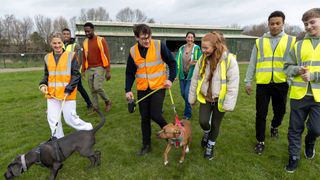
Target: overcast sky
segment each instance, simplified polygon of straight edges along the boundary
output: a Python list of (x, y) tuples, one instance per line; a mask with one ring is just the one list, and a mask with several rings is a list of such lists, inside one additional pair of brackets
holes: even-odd
[(286, 23), (293, 25), (298, 25), (302, 27), (301, 16), (307, 10), (316, 7), (320, 7), (320, 0), (0, 0), (0, 16), (2, 17), (7, 14), (13, 14), (20, 19), (25, 16), (29, 16), (33, 17), (37, 14), (41, 14), (53, 18), (62, 16), (68, 19), (73, 16), (79, 16), (81, 8), (96, 8), (100, 6), (104, 7), (109, 13), (111, 19), (115, 19), (116, 13), (121, 9), (127, 7), (134, 9), (138, 8), (144, 12), (149, 18), (153, 18), (157, 23), (172, 24), (198, 24), (223, 26), (235, 24), (242, 26), (262, 23), (267, 21), (268, 15), (275, 10), (280, 10), (284, 12), (286, 16)]

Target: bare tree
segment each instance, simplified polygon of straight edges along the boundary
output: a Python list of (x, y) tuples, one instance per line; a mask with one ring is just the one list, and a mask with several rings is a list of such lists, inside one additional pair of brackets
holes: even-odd
[(5, 15), (3, 21), (4, 30), (3, 33), (5, 41), (4, 43), (8, 45), (10, 45), (12, 43), (13, 29), (13, 25), (16, 18), (15, 17), (12, 13), (11, 15)]
[(147, 20), (147, 23), (155, 23), (155, 20), (152, 18), (151, 18)]
[(142, 11), (138, 9), (132, 10), (131, 8), (127, 7), (122, 9), (117, 13), (116, 18), (116, 20), (122, 22), (146, 22), (150, 21), (151, 23), (155, 21), (152, 19), (148, 19), (146, 15)]
[(76, 31), (76, 22), (77, 18), (78, 17), (74, 16), (73, 17), (69, 19), (69, 23), (70, 27), (69, 25), (71, 31), (75, 33)]
[(109, 14), (106, 10), (106, 9), (102, 7), (97, 7), (99, 8), (91, 8), (87, 10), (85, 9), (81, 9), (80, 13), (80, 17), (78, 19), (83, 22), (90, 21), (110, 21)]
[(246, 35), (256, 36), (260, 37), (261, 36), (266, 32), (268, 31), (268, 27), (267, 23), (261, 23), (261, 24), (249, 26), (245, 26), (243, 31), (242, 33)]
[(303, 32), (302, 28), (296, 25), (293, 25), (285, 24), (285, 32), (290, 35), (297, 36), (298, 36), (302, 33), (300, 32)]
[(54, 18), (53, 25), (53, 29), (55, 32), (59, 32), (63, 30), (64, 28), (68, 28), (69, 27), (68, 25), (68, 21), (63, 17), (61, 16), (59, 17), (55, 19)]
[(53, 30), (52, 25), (52, 20), (49, 18), (42, 15), (36, 15), (34, 19), (35, 21), (37, 31), (39, 34), (43, 39), (47, 45), (47, 50), (49, 47), (49, 38), (50, 34), (52, 31)]
[(21, 36), (22, 48), (26, 53), (27, 49), (27, 44), (31, 34), (33, 30), (34, 25), (33, 20), (29, 17), (24, 17), (21, 23), (21, 27), (20, 25), (21, 31)]

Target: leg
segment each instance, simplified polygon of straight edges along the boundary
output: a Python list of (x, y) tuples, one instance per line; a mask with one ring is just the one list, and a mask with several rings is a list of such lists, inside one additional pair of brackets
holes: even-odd
[(168, 143), (165, 150), (164, 155), (164, 165), (167, 165), (168, 163), (168, 154), (172, 147), (171, 143), (169, 141)]
[(163, 116), (162, 117), (162, 112), (163, 104), (165, 96), (165, 89), (160, 89), (149, 97), (150, 99), (150, 111), (151, 119), (155, 121), (160, 127), (160, 128), (164, 128), (163, 127), (168, 124), (167, 123)]
[[(141, 118), (141, 123), (142, 137), (143, 145), (150, 145), (151, 143), (151, 123), (150, 106), (150, 97), (149, 97), (139, 103), (139, 110)], [(146, 95), (147, 95), (149, 91), (147, 90), (145, 91), (138, 91), (138, 99), (140, 99)]]
[[(48, 109), (47, 116), (48, 121), (51, 131), (51, 136), (55, 136), (57, 138), (62, 138), (64, 135), (61, 120), (61, 114), (60, 110), (61, 110), (62, 101), (54, 99), (55, 98), (49, 98), (51, 99), (47, 99), (47, 111)], [(56, 126), (57, 123), (57, 128)]]
[(67, 124), (72, 127), (76, 129), (77, 130), (89, 130), (93, 129), (93, 127), (91, 123), (88, 123), (80, 119), (76, 112), (76, 100), (69, 100), (65, 101), (65, 104), (63, 108), (63, 113), (66, 124)]
[(207, 103), (205, 104), (201, 104), (200, 102), (199, 115), (199, 123), (201, 127), (204, 130), (204, 134), (201, 141), (201, 147), (205, 148), (207, 144), (208, 140), (208, 138), (211, 128), (211, 121), (210, 121), (212, 114), (212, 109), (211, 104)]
[(99, 109), (98, 99), (98, 95), (94, 88), (95, 74), (95, 68), (89, 68), (86, 72), (86, 73), (88, 77), (88, 83), (90, 90), (92, 98), (92, 102), (94, 110), (95, 109)]
[(219, 131), (222, 119), (223, 119), (225, 113), (218, 110), (218, 106), (214, 104), (213, 111), (211, 118), (211, 130), (209, 134), (209, 140), (213, 142), (216, 142), (216, 140), (219, 134)]
[(301, 140), (301, 136), (304, 130), (304, 123), (309, 113), (309, 106), (310, 100), (308, 100), (309, 98), (304, 97), (303, 99), (297, 100), (291, 99), (290, 104), (291, 110), (290, 114), (290, 118), (288, 132), (288, 141), (289, 145), (288, 146), (289, 156), (291, 157), (295, 157), (298, 159), (300, 158)]
[(258, 142), (264, 142), (265, 138), (266, 119), (268, 111), (268, 107), (270, 99), (269, 86), (269, 84), (266, 85), (258, 84), (256, 88), (256, 138)]
[(111, 107), (111, 101), (106, 94), (103, 88), (103, 82), (105, 81), (105, 77), (106, 71), (103, 67), (95, 67), (96, 71), (94, 83), (94, 89), (97, 94), (102, 98), (105, 103), (106, 106), (105, 111), (108, 112), (110, 111)]
[(92, 103), (89, 96), (88, 95), (84, 87), (83, 86), (81, 78), (80, 78), (78, 83), (77, 90), (78, 90), (85, 101), (87, 105), (88, 108), (92, 106)]
[(51, 180), (55, 180), (59, 170), (62, 168), (62, 164), (57, 162), (53, 163), (53, 165), (51, 169), (51, 174), (49, 178)]
[(191, 80), (185, 80), (185, 90), (184, 88), (185, 94), (184, 92), (185, 96), (184, 99), (185, 103), (184, 116), (189, 119), (192, 117), (192, 108), (188, 100), (189, 95), (189, 91), (191, 82)]
[(187, 144), (183, 146), (182, 149), (182, 153), (180, 158), (179, 163), (183, 163), (185, 158), (187, 146), (189, 146)]
[(304, 152), (307, 159), (313, 159), (315, 155), (315, 143), (318, 136), (319, 138), (320, 134), (320, 125), (319, 121), (320, 113), (320, 103), (314, 102), (310, 108), (309, 118), (307, 122), (307, 126), (308, 132), (305, 138), (305, 152)]
[(276, 128), (280, 126), (286, 111), (286, 107), (288, 88), (288, 84), (286, 83), (282, 83), (278, 84), (271, 84), (273, 85), (272, 94), (272, 103), (274, 115), (273, 119), (271, 124), (272, 128)]

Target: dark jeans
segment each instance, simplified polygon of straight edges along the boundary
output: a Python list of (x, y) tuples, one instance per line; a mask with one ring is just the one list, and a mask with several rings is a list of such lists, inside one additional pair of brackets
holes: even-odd
[(220, 125), (225, 113), (218, 110), (218, 106), (217, 103), (210, 103), (208, 102), (205, 104), (200, 103), (199, 114), (199, 121), (201, 128), (205, 131), (209, 131), (210, 129), (209, 136), (209, 140), (215, 142), (219, 134)]
[[(160, 128), (164, 127), (167, 123), (165, 119), (163, 118), (162, 113), (162, 109), (165, 96), (165, 89), (161, 89), (156, 92), (140, 102), (139, 104), (139, 108), (141, 119), (141, 123), (142, 137), (143, 145), (150, 145), (151, 143), (151, 119), (155, 122), (160, 126)], [(138, 91), (138, 99), (142, 98), (151, 92), (152, 92), (152, 90), (148, 88), (147, 90), (143, 91)]]
[(315, 144), (316, 139), (320, 134), (320, 123), (319, 119), (320, 115), (320, 102), (315, 102), (313, 96), (306, 96), (299, 100), (291, 99), (290, 104), (291, 109), (290, 114), (290, 118), (288, 132), (288, 139), (289, 145), (288, 147), (289, 155), (297, 157), (299, 159), (300, 155), (301, 145), (301, 137), (305, 127), (305, 122), (308, 116), (309, 117), (306, 124), (307, 126), (308, 132), (305, 138), (305, 142), (309, 144)]
[(274, 129), (280, 126), (286, 111), (286, 107), (288, 88), (288, 84), (286, 83), (270, 83), (268, 84), (257, 84), (256, 93), (256, 137), (257, 141), (261, 142), (265, 140), (266, 119), (268, 112), (268, 110), (270, 99), (272, 99), (272, 103), (273, 111), (274, 115), (272, 120), (271, 125)]
[(87, 93), (82, 84), (82, 81), (80, 77), (77, 87), (77, 91), (78, 90), (85, 101), (87, 105), (87, 107), (91, 107), (92, 105), (92, 103)]
[(189, 92), (191, 80), (181, 79), (180, 80), (180, 89), (181, 95), (183, 98), (185, 102), (184, 115), (186, 118), (190, 119), (192, 115), (192, 110), (191, 106), (188, 101)]

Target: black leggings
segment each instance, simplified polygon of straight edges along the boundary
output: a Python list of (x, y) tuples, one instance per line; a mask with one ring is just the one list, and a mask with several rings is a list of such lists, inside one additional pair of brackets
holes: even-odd
[[(199, 114), (199, 121), (201, 128), (205, 131), (209, 131), (210, 129), (209, 136), (209, 140), (215, 142), (219, 134), (220, 125), (225, 113), (218, 110), (217, 103), (212, 103), (208, 102), (205, 104), (200, 103)], [(211, 127), (210, 125), (211, 123)]]

